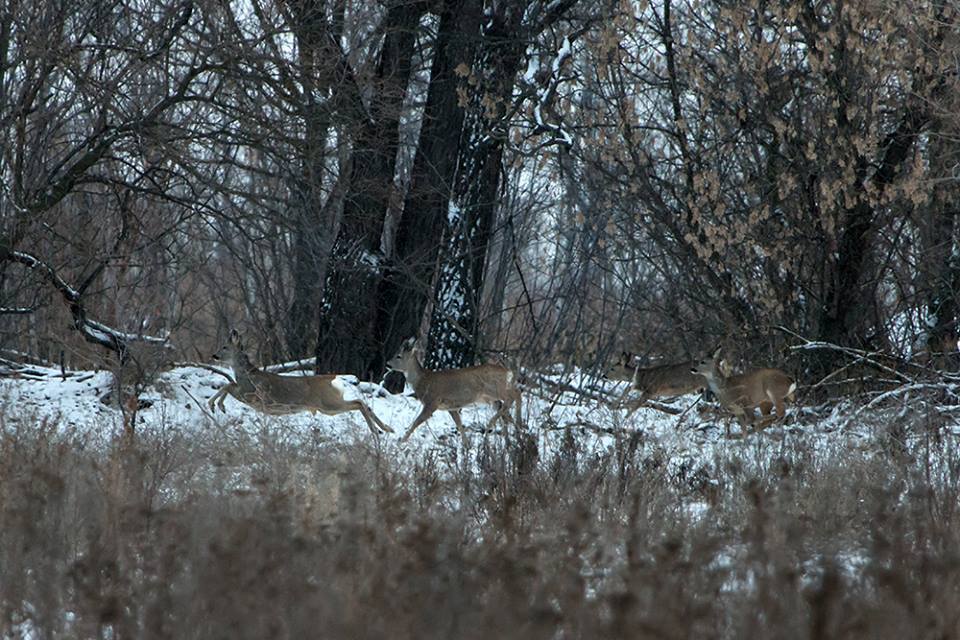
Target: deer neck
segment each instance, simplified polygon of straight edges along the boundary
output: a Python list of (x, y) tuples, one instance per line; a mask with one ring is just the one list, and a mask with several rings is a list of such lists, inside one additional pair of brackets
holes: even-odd
[(409, 368), (404, 372), (408, 382), (412, 388), (416, 388), (421, 380), (423, 379), (424, 370), (420, 363), (419, 359), (415, 354), (410, 358), (411, 362)]
[(249, 375), (253, 371), (257, 370), (244, 352), (236, 352), (234, 355), (232, 364), (235, 375), (238, 379)]
[(720, 371), (714, 371), (711, 373), (706, 375), (702, 374), (705, 379), (710, 390), (718, 397), (722, 396), (723, 391), (726, 387), (726, 379)]

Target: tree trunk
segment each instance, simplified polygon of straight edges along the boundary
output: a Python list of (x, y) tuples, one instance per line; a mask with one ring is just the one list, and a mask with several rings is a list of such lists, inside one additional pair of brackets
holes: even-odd
[(375, 340), (376, 292), (380, 280), (382, 260), (381, 241), (386, 213), (393, 188), (399, 137), (399, 122), (405, 93), (410, 77), (417, 27), (424, 8), (418, 4), (400, 1), (390, 7), (385, 18), (384, 41), (381, 51), (369, 117), (359, 123), (353, 147), (348, 193), (344, 202), (341, 222), (324, 286), (323, 301), (319, 308), (319, 328), (316, 351), (318, 371), (349, 372), (365, 378), (370, 375), (371, 363), (379, 351)]
[(960, 289), (960, 207), (958, 201), (960, 190), (956, 187), (951, 175), (958, 158), (958, 149), (953, 135), (940, 135), (932, 140), (930, 157), (935, 176), (945, 181), (942, 187), (935, 190), (930, 216), (922, 216), (919, 220), (924, 239), (923, 270), (925, 279), (929, 330), (926, 339), (926, 347), (936, 368), (956, 371), (960, 362), (957, 350), (959, 304), (957, 296)]
[(382, 371), (388, 358), (395, 354), (405, 339), (418, 335), (423, 313), (431, 293), (439, 250), (443, 240), (450, 190), (457, 165), (457, 151), (464, 115), (463, 109), (458, 104), (456, 66), (473, 61), (483, 4), (477, 0), (454, 0), (445, 4), (440, 18), (424, 118), (408, 191), (397, 232), (394, 255), (390, 258), (378, 291), (375, 344), (379, 349), (370, 364), (374, 372)]
[(323, 281), (332, 240), (333, 219), (323, 219), (332, 210), (323, 208), (323, 184), (326, 143), (331, 124), (329, 104), (318, 102), (318, 95), (323, 87), (319, 81), (322, 76), (330, 71), (330, 60), (339, 57), (339, 52), (332, 49), (331, 39), (336, 34), (330, 34), (323, 0), (309, 0), (303, 3), (290, 3), (298, 24), (295, 32), (300, 56), (299, 60), (306, 104), (302, 105), (304, 124), (304, 135), (300, 173), (295, 177), (292, 192), (291, 232), (294, 239), (294, 254), (292, 258), (292, 298), (286, 321), (286, 341), (290, 356), (301, 357), (308, 352), (309, 342), (316, 333), (315, 323), (322, 290), (319, 284)]
[(521, 36), (520, 22), (523, 14), (523, 3), (514, 3), (502, 12), (488, 16), (481, 31), (481, 41), (465, 84), (473, 85), (461, 134), (454, 185), (446, 213), (448, 242), (444, 247), (428, 336), (428, 365), (435, 368), (454, 368), (472, 365), (479, 354), (480, 305), (488, 244), (496, 215), (501, 173), (503, 144), (507, 134), (504, 113), (523, 54), (525, 40)]
[[(819, 339), (836, 344), (851, 346), (867, 346), (868, 338), (863, 321), (866, 316), (862, 312), (865, 297), (861, 287), (867, 255), (871, 248), (871, 238), (875, 216), (873, 206), (865, 199), (861, 199), (846, 212), (838, 247), (838, 254), (822, 312)], [(915, 140), (928, 121), (928, 114), (917, 104), (904, 115), (897, 127), (887, 138), (880, 164), (871, 179), (879, 196), (891, 184), (904, 163)]]

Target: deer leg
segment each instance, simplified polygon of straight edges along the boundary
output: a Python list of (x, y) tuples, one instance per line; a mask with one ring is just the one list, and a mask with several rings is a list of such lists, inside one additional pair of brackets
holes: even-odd
[(624, 416), (624, 420), (628, 419), (637, 409), (644, 405), (649, 398), (649, 394), (645, 392), (642, 392), (639, 398), (635, 402), (631, 403), (630, 407), (627, 412)]
[(461, 438), (463, 448), (466, 449), (468, 445), (467, 435), (464, 427), (459, 409), (448, 410), (455, 423)]
[[(772, 424), (775, 420), (772, 412), (775, 406), (775, 403), (771, 401), (764, 401), (759, 404), (759, 408), (761, 415), (761, 421), (758, 430)], [(779, 404), (776, 405), (778, 415), (782, 418), (783, 414), (781, 412), (782, 406)]]
[[(500, 417), (506, 422), (512, 424), (519, 429), (520, 417), (520, 401), (519, 392), (508, 394), (505, 400), (499, 402), (498, 410), (493, 419)], [(516, 407), (516, 419), (510, 412), (511, 407)]]
[(375, 435), (379, 435), (378, 427), (384, 432), (393, 432), (393, 430), (386, 425), (362, 402), (358, 400), (355, 400), (345, 404), (346, 410), (356, 410), (361, 413), (371, 431)]
[(218, 405), (221, 411), (225, 412), (224, 402), (227, 395), (231, 393), (236, 386), (236, 383), (231, 382), (222, 387), (217, 393), (208, 400), (208, 404), (209, 408), (212, 413), (216, 411), (216, 406)]
[(497, 400), (493, 403), (497, 410), (487, 423), (486, 430), (489, 430), (497, 420), (498, 418), (502, 418), (505, 423), (519, 425), (510, 414), (509, 410), (515, 401), (514, 396), (508, 396), (507, 400)]
[(433, 414), (436, 409), (436, 407), (432, 405), (424, 405), (421, 411), (409, 428), (401, 439), (401, 441), (407, 441), (416, 428)]
[(745, 408), (735, 404), (731, 409), (741, 428), (741, 437), (747, 433), (753, 430), (755, 416), (752, 410), (748, 413)]
[(366, 404), (361, 401), (357, 401), (358, 405), (358, 409), (364, 417), (376, 424), (383, 432), (393, 433), (394, 432), (392, 428), (381, 420)]
[(631, 385), (629, 385), (619, 397), (617, 401), (617, 406), (622, 407), (625, 403), (629, 394), (633, 389), (632, 383)]

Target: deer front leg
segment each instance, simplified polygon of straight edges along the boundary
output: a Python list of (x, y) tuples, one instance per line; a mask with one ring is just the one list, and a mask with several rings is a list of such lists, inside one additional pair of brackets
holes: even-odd
[(468, 446), (468, 441), (459, 408), (454, 410), (449, 410), (448, 413), (450, 414), (454, 421), (461, 437), (462, 445), (465, 450)]
[(225, 407), (224, 405), (225, 397), (229, 394), (236, 388), (236, 384), (231, 382), (227, 384), (219, 390), (218, 390), (216, 394), (209, 399), (207, 403), (211, 413), (215, 413), (217, 405), (223, 413), (225, 411)]
[(748, 412), (745, 408), (739, 405), (734, 405), (731, 410), (737, 421), (740, 427), (741, 437), (743, 437), (750, 432), (753, 431), (754, 421), (754, 415), (752, 409)]
[(631, 403), (630, 407), (627, 412), (624, 416), (624, 420), (628, 419), (638, 408), (644, 405), (649, 398), (649, 394), (646, 392), (642, 392), (639, 398), (635, 402)]
[(407, 431), (401, 439), (403, 442), (407, 441), (418, 426), (429, 418), (434, 412), (437, 406), (431, 405), (424, 405), (420, 413), (416, 418)]

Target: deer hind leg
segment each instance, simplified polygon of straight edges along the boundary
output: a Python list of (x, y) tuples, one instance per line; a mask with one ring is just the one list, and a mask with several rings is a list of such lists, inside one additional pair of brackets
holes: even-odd
[(392, 428), (384, 423), (362, 402), (358, 400), (354, 400), (345, 404), (345, 410), (355, 410), (361, 413), (371, 431), (375, 435), (380, 435), (377, 427), (384, 432), (393, 432)]
[(404, 435), (401, 439), (401, 441), (407, 441), (418, 426), (429, 418), (433, 414), (437, 407), (433, 405), (424, 405), (421, 411)]
[(768, 425), (774, 422), (779, 418), (781, 421), (785, 416), (785, 404), (783, 399), (774, 397), (769, 394), (771, 400), (761, 403), (761, 410), (764, 416), (765, 422), (764, 426)]
[[(492, 403), (496, 408), (496, 412), (487, 423), (486, 428), (488, 431), (500, 417), (507, 423), (512, 424), (518, 429), (520, 424), (521, 414), (520, 395), (519, 390), (515, 389), (507, 394), (505, 400), (497, 400)], [(510, 415), (510, 408), (516, 406), (516, 416)]]
[(491, 429), (498, 419), (505, 415), (504, 408), (510, 406), (504, 401), (496, 400), (492, 403), (496, 410), (494, 414), (487, 422), (485, 426), (485, 430), (488, 431)]
[(785, 417), (785, 399), (783, 398), (774, 396), (771, 392), (768, 391), (767, 394), (770, 399), (778, 417), (782, 419)]
[(453, 419), (460, 435), (463, 448), (466, 449), (468, 445), (468, 441), (466, 432), (459, 409), (452, 409), (447, 411)]

